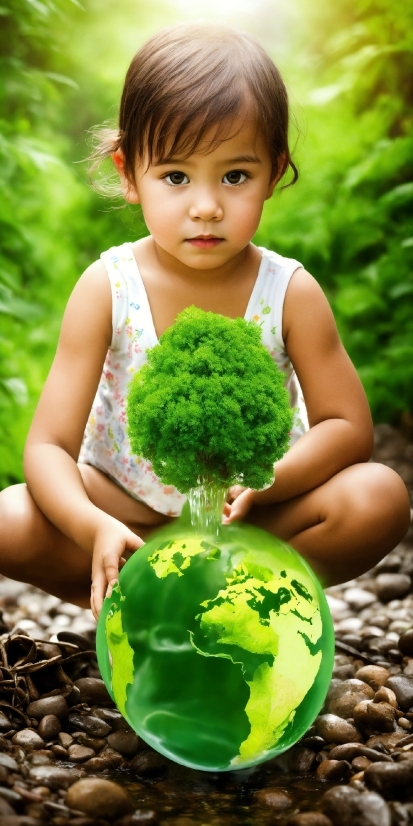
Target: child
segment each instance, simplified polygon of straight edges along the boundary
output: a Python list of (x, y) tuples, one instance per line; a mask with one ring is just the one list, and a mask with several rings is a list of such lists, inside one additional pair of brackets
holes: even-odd
[(162, 486), (145, 460), (131, 455), (126, 435), (125, 394), (130, 376), (145, 362), (145, 353), (184, 308), (190, 305), (232, 317), (244, 316), (261, 324), (263, 342), (285, 374), (293, 407), (302, 389), (306, 408), (295, 422), (289, 452), (276, 464), (274, 485), (263, 491), (232, 488), (223, 521), (230, 522), (242, 518), (283, 538), (306, 557), (327, 585), (347, 580), (370, 568), (402, 539), (410, 523), (407, 491), (397, 474), (385, 466), (369, 463), (373, 441), (372, 424), (366, 398), (356, 372), (340, 342), (330, 308), (320, 287), (298, 262), (252, 245), (264, 203), (289, 167), (298, 178), (288, 147), (288, 107), (285, 87), (273, 62), (253, 38), (229, 28), (201, 23), (177, 26), (160, 31), (135, 55), (127, 74), (121, 102), (119, 132), (105, 132), (98, 155), (114, 158), (126, 202), (141, 204), (149, 236), (108, 251), (83, 274), (68, 301), (57, 352), (29, 433), (24, 460), (26, 483), (7, 489), (0, 495), (1, 571), (6, 576), (33, 583), (63, 599), (87, 606), (92, 571), (92, 610), (97, 617), (105, 591), (116, 581), (119, 565), (159, 526), (179, 514), (184, 498), (176, 489)]

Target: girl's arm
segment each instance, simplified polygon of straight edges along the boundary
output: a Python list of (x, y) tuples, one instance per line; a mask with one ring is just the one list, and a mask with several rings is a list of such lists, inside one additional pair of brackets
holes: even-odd
[(101, 374), (104, 361), (112, 336), (112, 303), (109, 281), (102, 263), (97, 261), (81, 277), (70, 298), (65, 312), (57, 351), (34, 417), (25, 448), (24, 469), (28, 487), (39, 508), (58, 529), (93, 557), (92, 568), (92, 609), (96, 616), (101, 606), (107, 583), (117, 578), (120, 558), (125, 549), (135, 550), (143, 542), (120, 522), (94, 506), (87, 496), (77, 464), (78, 457), (85, 426)]
[(310, 430), (302, 436), (275, 466), (275, 482), (267, 490), (258, 492), (247, 489), (241, 493), (238, 487), (232, 493), (238, 496), (231, 507), (230, 520), (242, 518), (253, 504), (265, 504), (287, 500), (319, 486), (346, 467), (370, 459), (373, 445), (373, 430), (371, 417), (365, 393), (352, 362), (341, 344), (331, 309), (323, 292), (313, 277), (300, 268), (293, 276), (286, 293), (283, 317), (283, 335), (287, 352), (301, 384), (309, 418)]

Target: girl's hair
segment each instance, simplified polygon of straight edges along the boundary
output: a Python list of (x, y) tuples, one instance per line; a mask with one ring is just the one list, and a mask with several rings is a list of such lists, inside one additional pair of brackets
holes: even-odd
[(92, 157), (92, 170), (119, 148), (124, 153), (124, 171), (127, 178), (133, 183), (136, 162), (149, 164), (177, 154), (188, 156), (194, 152), (210, 130), (215, 127), (212, 139), (203, 151), (212, 150), (217, 143), (230, 137), (233, 120), (241, 113), (253, 120), (266, 141), (272, 161), (272, 173), (281, 176), (291, 167), (293, 174), (292, 185), (298, 179), (298, 171), (292, 160), (288, 143), (289, 110), (286, 88), (276, 66), (258, 42), (249, 35), (229, 27), (201, 22), (178, 25), (161, 30), (142, 46), (133, 59), (127, 73), (121, 100), (118, 131), (106, 126), (95, 131), (96, 143)]

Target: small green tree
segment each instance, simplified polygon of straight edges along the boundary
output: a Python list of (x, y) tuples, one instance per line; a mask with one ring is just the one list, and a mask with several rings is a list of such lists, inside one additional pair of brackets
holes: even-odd
[(258, 326), (241, 318), (233, 319), (191, 307), (182, 312), (160, 338), (160, 344), (148, 352), (148, 361), (134, 377), (129, 388), (127, 403), (128, 431), (133, 452), (151, 461), (154, 471), (165, 484), (172, 484), (184, 493), (199, 485), (219, 485), (227, 487), (236, 483), (259, 489), (273, 480), (273, 464), (287, 450), (293, 415), (284, 383), (285, 378), (261, 342), (261, 332)]

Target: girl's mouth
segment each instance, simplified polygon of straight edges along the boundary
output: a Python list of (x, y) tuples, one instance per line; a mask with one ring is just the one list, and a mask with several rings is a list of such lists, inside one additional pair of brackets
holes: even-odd
[(190, 239), (186, 239), (188, 243), (199, 248), (207, 249), (212, 248), (216, 246), (221, 243), (225, 239), (211, 236), (200, 236)]

